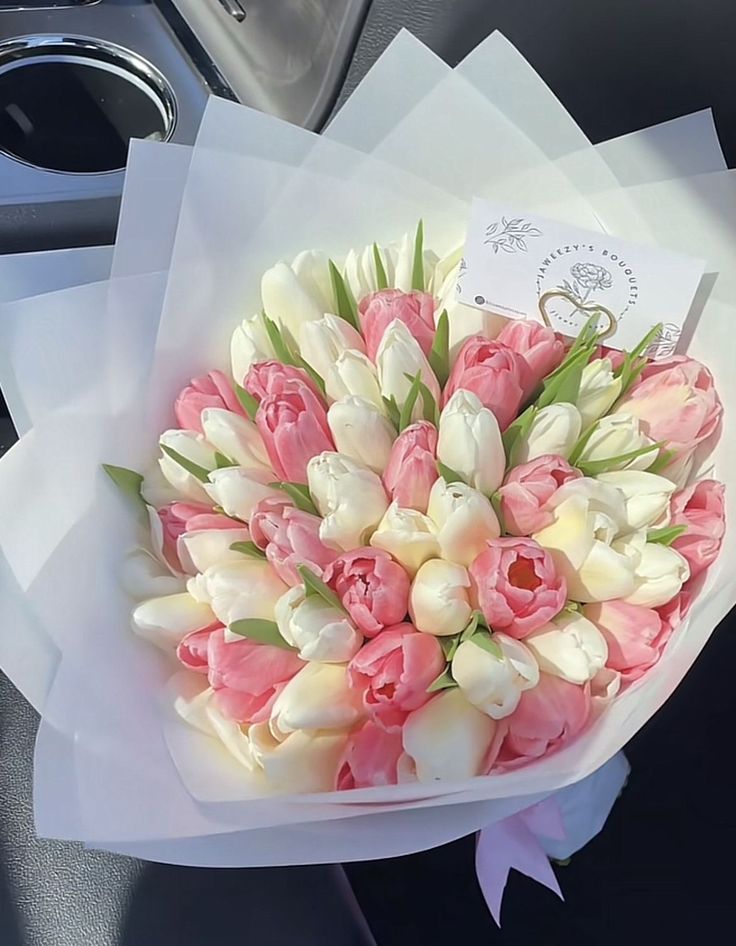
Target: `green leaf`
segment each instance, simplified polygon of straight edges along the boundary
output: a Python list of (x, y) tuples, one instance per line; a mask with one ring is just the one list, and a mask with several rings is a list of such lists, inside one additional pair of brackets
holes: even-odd
[(438, 639), (446, 660), (451, 663), (460, 642), (460, 635), (454, 635), (452, 636), (439, 637)]
[(388, 279), (380, 253), (379, 247), (374, 242), (373, 247), (373, 252), (376, 274), (376, 283), (379, 290), (387, 289), (389, 285)]
[(449, 668), (447, 668), (428, 686), (426, 692), (431, 693), (437, 692), (445, 689), (454, 688), (458, 686), (451, 674)]
[(216, 468), (220, 469), (233, 467), (239, 465), (233, 461), (220, 452), (216, 452), (215, 455)]
[(585, 461), (579, 460), (577, 466), (586, 476), (595, 477), (602, 473), (614, 470), (619, 469), (621, 464), (625, 464), (637, 458), (653, 451), (659, 450), (664, 445), (660, 442), (616, 456), (595, 461)]
[(143, 481), (143, 476), (135, 471), (122, 467), (106, 464), (102, 464), (103, 469), (123, 495), (131, 500), (145, 511), (147, 505), (141, 493), (141, 488)]
[(559, 386), (557, 391), (556, 402), (576, 405), (579, 395), (584, 365), (581, 363), (573, 366), (571, 370), (564, 375), (563, 381)]
[(665, 470), (667, 468), (677, 455), (675, 450), (666, 449), (662, 449), (659, 455), (652, 465), (648, 468), (647, 472), (658, 474)]
[(235, 383), (235, 393), (241, 405), (250, 419), (254, 421), (258, 408), (259, 404), (258, 400), (239, 384)]
[(288, 650), (295, 650), (281, 635), (275, 622), (259, 619), (242, 619), (229, 624), (229, 630), (233, 633), (258, 643), (272, 645)]
[(449, 352), (449, 319), (447, 311), (443, 310), (438, 319), (434, 339), (429, 355), (429, 362), (432, 369), (439, 382), (441, 388), (444, 388), (448, 378), (450, 369)]
[(484, 631), (479, 631), (469, 638), (469, 641), (484, 650), (490, 653), (499, 660), (503, 660), (503, 653), (500, 647), (492, 638), (490, 634)]
[(337, 595), (319, 578), (305, 565), (297, 565), (297, 570), (304, 583), (306, 596), (316, 595), (320, 597), (330, 606), (344, 612), (346, 610)]
[(345, 281), (339, 270), (333, 261), (329, 260), (328, 264), (332, 286), (336, 304), (337, 314), (359, 331), (359, 326), (357, 305), (349, 286)]
[(445, 480), (448, 485), (454, 483), (465, 483), (464, 479), (461, 475), (451, 468), (438, 460), (437, 465), (438, 471), (441, 477)]
[(382, 399), (387, 411), (390, 420), (394, 427), (398, 430), (400, 419), (400, 410), (393, 394), (390, 398), (383, 397)]
[(185, 457), (172, 448), (162, 444), (161, 447), (162, 451), (202, 483), (209, 483), (209, 471)]
[(569, 458), (569, 462), (571, 466), (577, 466), (579, 459), (592, 435), (596, 429), (596, 424), (594, 423), (586, 430), (578, 440)]
[(266, 558), (265, 552), (256, 546), (254, 542), (250, 541), (240, 541), (234, 543), (229, 546), (230, 550), (238, 552), (250, 557), (258, 559), (265, 560)]
[(479, 624), (479, 619), (480, 611), (474, 611), (468, 624), (466, 627), (461, 633), (459, 638), (461, 643), (466, 641), (472, 637), (475, 634)]
[(588, 362), (594, 349), (581, 348), (574, 357), (568, 359), (563, 367), (544, 381), (541, 393), (535, 402), (536, 407), (540, 409), (555, 403), (566, 401), (570, 403), (575, 403), (567, 398), (561, 396), (561, 392), (573, 390), (576, 398), (580, 388), (580, 380), (577, 380), (577, 387), (575, 388), (575, 380), (582, 377), (582, 370)]
[(285, 492), (289, 497), (297, 508), (305, 512), (315, 515), (319, 515), (318, 511), (312, 499), (307, 486), (303, 484), (284, 481), (275, 481), (268, 484), (270, 487), (279, 489)]
[(418, 381), (419, 393), (422, 398), (423, 412), (423, 419), (437, 426), (439, 423), (439, 409), (432, 393), (428, 387), (422, 380), (420, 375), (413, 377), (406, 373), (405, 376), (412, 384)]
[(507, 428), (502, 435), (502, 441), (507, 460), (507, 467), (511, 465), (511, 460), (513, 451), (519, 439), (527, 434), (532, 424), (537, 412), (537, 407), (533, 404), (528, 406), (517, 419), (511, 424)]
[(263, 319), (265, 327), (277, 359), (282, 363), (288, 365), (296, 366), (296, 361), (287, 343), (283, 337), (279, 328), (276, 323), (263, 312)]
[(647, 534), (647, 542), (661, 544), (667, 546), (671, 546), (673, 542), (687, 531), (687, 526), (683, 525), (679, 525), (650, 530)]
[(306, 373), (321, 392), (323, 396), (326, 395), (326, 384), (324, 380), (300, 354), (298, 353), (294, 356), (296, 365), (306, 372)]
[(415, 237), (412, 274), (412, 289), (416, 291), (424, 291), (425, 287), (423, 248), (424, 235), (423, 232), (423, 221), (420, 219), (418, 223)]
[(619, 401), (638, 377), (647, 363), (645, 352), (661, 332), (663, 328), (662, 322), (654, 326), (630, 352), (625, 353), (625, 359), (614, 373), (615, 377), (620, 378), (622, 383)]
[(419, 373), (414, 378), (406, 398), (401, 408), (398, 428), (399, 434), (412, 423), (412, 414), (420, 391), (421, 377)]

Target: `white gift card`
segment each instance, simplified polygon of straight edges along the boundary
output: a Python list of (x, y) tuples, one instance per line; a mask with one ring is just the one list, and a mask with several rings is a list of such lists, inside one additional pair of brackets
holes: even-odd
[(659, 322), (664, 328), (648, 351), (649, 357), (664, 358), (673, 353), (704, 271), (705, 262), (648, 246), (630, 243), (601, 232), (590, 231), (477, 198), (473, 201), (456, 296), (463, 303), (513, 318), (536, 318), (566, 336), (575, 336), (594, 312), (598, 311), (598, 329), (606, 333), (605, 344), (616, 349), (632, 349)]

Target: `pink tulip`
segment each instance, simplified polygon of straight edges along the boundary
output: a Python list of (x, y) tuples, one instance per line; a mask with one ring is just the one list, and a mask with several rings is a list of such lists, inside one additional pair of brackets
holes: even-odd
[(203, 504), (179, 502), (173, 502), (159, 509), (158, 514), (163, 530), (163, 555), (169, 565), (177, 571), (183, 571), (178, 552), (178, 539), (182, 534), (200, 531), (226, 529), (236, 529), (241, 530), (245, 527), (243, 523), (218, 513), (214, 513), (211, 508)]
[(486, 549), (474, 560), (469, 569), (474, 606), (480, 609), (491, 627), (517, 639), (522, 639), (548, 622), (561, 611), (565, 604), (567, 592), (565, 578), (556, 574), (552, 558), (536, 541), (526, 538), (501, 538), (488, 540)]
[(322, 395), (315, 384), (305, 371), (300, 368), (277, 361), (266, 361), (256, 363), (252, 365), (243, 383), (243, 387), (259, 402), (269, 395), (278, 395), (289, 389), (290, 382), (296, 382), (306, 385), (323, 404)]
[(464, 343), (452, 368), (443, 396), (443, 404), (447, 404), (454, 393), (460, 389), (470, 391), (476, 395), (485, 407), (489, 408), (495, 415), (500, 428), (504, 430), (516, 417), (524, 395), (526, 377), (530, 370), (523, 356), (499, 341), (490, 341), (482, 336), (473, 336)]
[(383, 475), (384, 484), (392, 499), (402, 508), (412, 508), (426, 513), (430, 490), (438, 475), (436, 456), (438, 433), (434, 425), (426, 421), (420, 421), (406, 428), (393, 443), (386, 468)]
[(405, 570), (383, 549), (364, 547), (340, 555), (327, 568), (323, 577), (325, 581), (335, 592), (357, 626), (366, 637), (373, 638), (388, 626), (398, 624), (405, 619), (408, 609), (410, 579)]
[(279, 392), (266, 395), (257, 409), (255, 421), (278, 479), (307, 484), (307, 464), (311, 458), (325, 451), (335, 451), (335, 446), (328, 426), (326, 410), (321, 400), (309, 385), (300, 380), (291, 379), (279, 384)]
[(586, 605), (583, 610), (584, 616), (598, 627), (605, 639), (608, 647), (607, 667), (620, 672), (622, 683), (630, 682), (639, 678), (643, 673), (657, 662), (672, 630), (661, 618), (656, 610), (616, 600)]
[(547, 509), (546, 505), (559, 487), (571, 480), (581, 477), (581, 473), (559, 456), (548, 454), (514, 468), (510, 471), (498, 492), (500, 499), (500, 509), (505, 531), (513, 535), (526, 536), (539, 531), (552, 523), (554, 519), (553, 513)]
[(434, 313), (435, 301), (432, 295), (419, 291), (406, 292), (396, 289), (385, 289), (370, 294), (361, 300), (359, 306), (360, 325), (365, 340), (368, 357), (374, 362), (381, 341), (385, 331), (391, 322), (398, 320), (405, 324), (422, 349), (425, 355), (429, 355), (435, 337)]
[(525, 378), (524, 387), (525, 397), (530, 397), (545, 377), (557, 368), (564, 358), (565, 344), (552, 329), (535, 321), (522, 319), (508, 322), (501, 331), (496, 339), (524, 357), (528, 367)]
[(358, 730), (351, 734), (342, 760), (338, 768), (337, 790), (348, 790), (358, 788), (396, 784), (398, 780), (397, 769), (399, 760), (403, 752), (401, 731), (388, 732), (380, 728), (369, 719)]
[[(304, 667), (305, 663), (289, 650), (244, 639), (225, 643), (224, 628), (218, 627), (209, 634), (207, 642), (207, 663), (209, 684), (214, 688), (217, 706), (224, 716), (240, 723), (257, 723), (268, 719), (272, 705), (278, 695), (289, 680)], [(197, 640), (195, 652), (201, 656), (201, 643)], [(189, 634), (180, 647), (189, 640)]]
[(362, 692), (365, 709), (378, 726), (388, 731), (396, 731), (400, 729), (408, 713), (423, 705), (430, 697), (427, 688), (445, 668), (446, 662), (441, 646), (434, 636), (418, 632), (410, 623), (403, 623), (387, 628), (376, 638), (365, 645), (347, 666), (351, 685)]
[(187, 669), (206, 674), (209, 670), (208, 657), (209, 638), (214, 631), (223, 630), (223, 626), (216, 622), (207, 627), (187, 633), (178, 646), (176, 653), (178, 659)]
[(539, 682), (536, 687), (522, 692), (518, 707), (506, 720), (506, 736), (498, 758), (499, 766), (511, 768), (551, 752), (583, 729), (589, 717), (591, 704), (589, 685), (582, 686), (570, 683), (550, 674), (541, 673)]
[(234, 391), (232, 384), (223, 372), (215, 370), (208, 374), (192, 379), (191, 383), (182, 390), (175, 401), (174, 410), (177, 422), (180, 428), (202, 433), (201, 412), (206, 408), (220, 408), (245, 416), (244, 411)]
[(333, 561), (338, 553), (323, 544), (319, 537), (321, 518), (296, 508), (286, 499), (270, 497), (260, 501), (252, 511), (249, 524), (251, 539), (266, 555), (281, 579), (291, 586), (302, 584), (302, 579), (297, 570), (297, 565), (303, 564), (320, 576), (328, 564)]
[(675, 451), (678, 456), (692, 452), (694, 448), (717, 430), (722, 411), (722, 406), (717, 394), (712, 376), (705, 366), (686, 356), (676, 356), (666, 360), (649, 363), (616, 410), (639, 418), (643, 432), (657, 442), (664, 441), (668, 449)]
[(666, 628), (668, 635), (675, 631), (686, 618), (694, 599), (694, 592), (692, 587), (688, 587), (692, 582), (687, 582), (680, 594), (666, 604), (656, 609), (663, 623), (663, 627)]
[(690, 567), (691, 579), (697, 577), (717, 558), (725, 531), (724, 485), (714, 480), (702, 480), (697, 483), (675, 494), (671, 501), (671, 526), (685, 526), (687, 531), (673, 542), (672, 546), (686, 559)]

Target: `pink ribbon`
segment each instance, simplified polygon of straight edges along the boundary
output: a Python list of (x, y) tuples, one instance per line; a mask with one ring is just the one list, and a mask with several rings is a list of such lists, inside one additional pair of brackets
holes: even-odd
[(491, 825), (479, 833), (476, 851), (476, 871), (479, 884), (491, 914), (499, 927), (502, 900), (511, 867), (545, 886), (563, 899), (561, 890), (547, 855), (539, 843), (538, 835), (561, 840), (566, 835), (559, 807), (551, 797), (531, 807)]

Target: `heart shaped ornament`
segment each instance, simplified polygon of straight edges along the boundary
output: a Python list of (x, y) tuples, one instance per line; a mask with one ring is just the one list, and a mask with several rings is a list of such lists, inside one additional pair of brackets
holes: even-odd
[(603, 305), (592, 300), (583, 302), (564, 290), (557, 289), (546, 291), (540, 296), (538, 306), (544, 323), (555, 331), (566, 336), (574, 337), (578, 335), (591, 316), (598, 313), (599, 317), (595, 327), (600, 334), (600, 340), (608, 339), (617, 331), (617, 320), (613, 313)]

